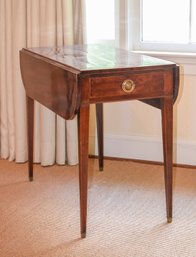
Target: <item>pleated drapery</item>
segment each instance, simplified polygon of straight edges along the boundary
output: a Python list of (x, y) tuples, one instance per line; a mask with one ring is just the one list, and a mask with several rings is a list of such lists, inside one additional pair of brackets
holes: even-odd
[[(27, 132), (26, 121), (26, 100), (24, 88), (22, 83), (19, 62), (19, 51), (24, 47), (55, 46), (61, 46), (69, 44), (79, 44), (84, 42), (84, 5), (83, 0), (0, 0), (0, 102), (0, 153), (1, 157), (18, 162), (25, 162), (27, 159), (27, 141), (26, 136)], [(72, 165), (78, 163), (77, 130), (77, 120), (66, 121), (49, 110), (36, 102), (35, 107), (34, 147), (34, 161), (43, 165), (51, 165), (55, 163), (62, 164), (68, 163)]]

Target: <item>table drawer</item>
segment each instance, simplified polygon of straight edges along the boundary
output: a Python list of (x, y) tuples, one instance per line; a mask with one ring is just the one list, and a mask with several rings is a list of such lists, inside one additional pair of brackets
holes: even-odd
[(121, 97), (130, 98), (142, 97), (146, 98), (153, 97), (158, 97), (164, 95), (165, 91), (164, 90), (164, 72), (147, 72), (145, 73), (141, 73), (130, 75), (109, 76), (95, 77), (91, 79), (91, 83), (90, 98), (95, 99), (103, 98), (101, 99), (117, 98)]

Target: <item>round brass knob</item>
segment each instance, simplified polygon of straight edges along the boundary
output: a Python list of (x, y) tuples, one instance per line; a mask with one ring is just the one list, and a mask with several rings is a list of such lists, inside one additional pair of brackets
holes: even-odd
[(135, 88), (135, 84), (132, 80), (128, 79), (126, 80), (122, 83), (122, 90), (127, 93), (131, 93), (134, 89)]

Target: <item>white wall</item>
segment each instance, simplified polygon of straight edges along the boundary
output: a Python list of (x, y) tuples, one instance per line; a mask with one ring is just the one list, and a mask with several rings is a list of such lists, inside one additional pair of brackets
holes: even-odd
[[(104, 104), (104, 129), (105, 151), (105, 156), (139, 159), (143, 160), (162, 161), (162, 146), (161, 123), (161, 111), (138, 101), (130, 101), (127, 102)], [(174, 163), (183, 164), (196, 165), (196, 81), (196, 62), (191, 58), (164, 56), (165, 59), (176, 61), (181, 66), (180, 87), (178, 98), (174, 107)], [(97, 154), (95, 120), (95, 109), (92, 105), (91, 112), (90, 141), (90, 154)]]

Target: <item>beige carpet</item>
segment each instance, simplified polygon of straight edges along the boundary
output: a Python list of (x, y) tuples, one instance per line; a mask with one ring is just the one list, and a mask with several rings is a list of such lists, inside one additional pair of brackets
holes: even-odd
[(178, 168), (174, 168), (174, 216), (172, 224), (166, 224), (165, 211), (165, 203), (163, 181), (163, 167), (159, 166), (119, 161), (105, 161), (105, 172), (97, 172), (97, 160), (90, 159), (89, 163), (90, 167), (89, 192), (88, 228), (86, 239), (80, 239), (79, 218), (78, 175), (77, 167), (65, 167), (57, 166), (46, 168), (35, 165), (35, 182), (27, 182), (27, 164), (17, 164), (6, 161), (0, 159), (0, 257), (116, 257), (196, 257), (196, 170)]

